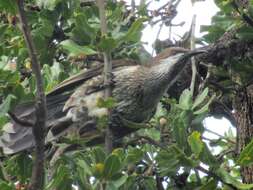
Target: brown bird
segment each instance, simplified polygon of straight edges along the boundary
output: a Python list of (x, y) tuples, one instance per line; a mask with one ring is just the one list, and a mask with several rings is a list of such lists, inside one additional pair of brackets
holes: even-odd
[[(163, 95), (176, 81), (180, 73), (184, 68), (189, 58), (193, 56), (205, 52), (203, 51), (187, 51), (181, 48), (175, 48), (170, 50), (167, 54), (173, 56), (166, 57), (164, 53), (156, 57), (150, 64), (144, 65), (134, 65), (133, 61), (117, 62), (113, 62), (113, 80), (112, 93), (116, 103), (111, 115), (109, 123), (115, 140), (119, 139), (132, 132), (137, 130), (137, 128), (129, 127), (129, 123), (133, 123), (140, 124), (149, 121), (154, 114), (158, 103)], [(84, 141), (89, 145), (102, 143), (104, 138), (104, 129), (98, 125), (99, 118), (103, 116), (107, 115), (107, 109), (98, 106), (98, 101), (104, 97), (104, 88), (103, 83), (102, 66), (83, 72), (64, 81), (51, 92), (47, 94), (47, 106), (48, 112), (46, 142), (47, 143), (64, 139), (75, 136)], [(3, 134), (0, 138), (0, 146), (5, 154), (11, 154), (34, 147), (34, 139), (31, 128), (22, 126), (16, 121), (12, 120), (3, 127)], [(18, 118), (31, 122), (35, 122), (34, 102), (16, 106), (13, 112)]]

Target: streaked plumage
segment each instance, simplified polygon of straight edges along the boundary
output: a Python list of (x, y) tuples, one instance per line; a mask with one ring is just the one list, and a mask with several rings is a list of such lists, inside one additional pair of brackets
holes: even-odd
[[(178, 75), (184, 67), (188, 58), (201, 52), (197, 52), (182, 53), (163, 59), (156, 61), (160, 63), (146, 66), (140, 65), (134, 65), (129, 62), (127, 67), (120, 64), (113, 64), (117, 67), (113, 71), (113, 96), (116, 101), (116, 106), (112, 111), (110, 126), (114, 134), (115, 139), (120, 138), (135, 130), (124, 125), (121, 118), (136, 123), (140, 123), (147, 122), (154, 115), (158, 102), (166, 90), (173, 85), (176, 80)], [(94, 144), (103, 141), (103, 130), (97, 126), (97, 119), (107, 114), (106, 108), (99, 108), (97, 105), (98, 100), (104, 97), (103, 79), (101, 67), (95, 69), (81, 73), (63, 82), (51, 92), (47, 96), (48, 119), (47, 123), (48, 129), (46, 141), (49, 142), (55, 141), (62, 137), (74, 135), (86, 140), (88, 144)], [(0, 141), (0, 145), (3, 149), (4, 153), (11, 154), (30, 148), (34, 146), (32, 132), (31, 128), (23, 128), (13, 121), (5, 125), (3, 129), (4, 133), (1, 137)], [(30, 121), (34, 121), (34, 108), (32, 102), (25, 105), (20, 105), (16, 107), (15, 114), (20, 118), (25, 119)]]

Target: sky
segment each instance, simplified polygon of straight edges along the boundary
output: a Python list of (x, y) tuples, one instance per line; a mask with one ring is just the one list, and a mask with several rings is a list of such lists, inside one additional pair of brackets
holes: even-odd
[[(184, 33), (190, 29), (192, 18), (195, 13), (197, 15), (196, 24), (196, 37), (201, 37), (199, 36), (204, 35), (200, 33), (200, 26), (203, 25), (210, 25), (212, 16), (219, 10), (214, 3), (213, 0), (207, 0), (204, 2), (199, 2), (195, 3), (194, 7), (192, 7), (191, 0), (181, 0), (177, 8), (178, 12), (177, 16), (173, 19), (173, 24), (177, 24), (182, 22), (186, 22), (185, 23), (181, 28), (181, 26), (175, 27), (172, 28), (172, 39), (179, 39), (179, 35), (180, 36), (182, 37)], [(147, 43), (149, 44), (144, 47), (150, 52), (152, 52), (152, 44), (155, 40), (156, 38), (156, 34), (157, 34), (160, 27), (159, 24), (158, 24), (153, 27), (149, 26), (145, 28), (143, 32), (142, 41)], [(164, 0), (156, 1), (152, 0), (149, 6), (149, 9), (154, 10), (160, 7), (164, 4), (168, 2), (168, 0)], [(167, 27), (163, 27), (159, 36), (159, 39), (163, 40), (168, 38), (169, 34), (169, 28)], [(138, 0), (136, 1), (138, 4)]]
[[(172, 38), (178, 39), (178, 36), (183, 36), (184, 33), (189, 30), (192, 20), (193, 15), (196, 14), (196, 37), (200, 37), (204, 34), (200, 32), (200, 25), (210, 25), (212, 16), (216, 14), (220, 10), (216, 6), (213, 0), (206, 0), (203, 2), (196, 2), (193, 8), (190, 0), (182, 0), (178, 6), (178, 13), (174, 20), (173, 19), (173, 24), (177, 24), (184, 21), (186, 23), (181, 27), (172, 27)], [(204, 120), (205, 127), (212, 131), (219, 133), (221, 135), (227, 134), (230, 129), (234, 135), (236, 133), (235, 129), (228, 120), (224, 118), (220, 119), (216, 119), (212, 117), (209, 117)], [(157, 33), (159, 29), (159, 24), (153, 27), (149, 26), (145, 28), (143, 32), (142, 41), (146, 43), (145, 47), (151, 54), (153, 50), (152, 45), (155, 40), (157, 36)], [(148, 8), (154, 10), (160, 7), (164, 4), (168, 2), (168, 0), (164, 0), (156, 1), (152, 0)], [(169, 34), (169, 27), (163, 27), (159, 36), (159, 39), (163, 40), (168, 38)], [(218, 136), (208, 132), (204, 132), (204, 136), (210, 139), (214, 139), (218, 138)], [(217, 153), (220, 151), (216, 148), (214, 151)], [(136, 4), (138, 4), (139, 0), (136, 0)]]

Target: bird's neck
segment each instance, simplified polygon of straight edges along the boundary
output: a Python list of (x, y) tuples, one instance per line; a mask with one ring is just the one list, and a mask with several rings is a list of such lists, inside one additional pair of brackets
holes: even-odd
[[(152, 81), (153, 85), (158, 86), (160, 86), (161, 90), (165, 90), (164, 91), (173, 85), (177, 79), (180, 73), (183, 69), (186, 64), (187, 63), (181, 62), (171, 61), (171, 59), (164, 59), (160, 61), (161, 62), (150, 67), (149, 75), (148, 76), (149, 80), (146, 81)], [(175, 59), (177, 59), (176, 56)]]

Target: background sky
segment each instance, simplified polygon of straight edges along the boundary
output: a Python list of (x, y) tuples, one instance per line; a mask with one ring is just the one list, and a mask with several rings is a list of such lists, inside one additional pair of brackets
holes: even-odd
[[(201, 37), (199, 36), (204, 35), (200, 33), (200, 26), (203, 25), (210, 25), (212, 16), (219, 10), (214, 3), (213, 0), (207, 0), (204, 2), (196, 2), (193, 8), (192, 5), (191, 0), (181, 0), (177, 8), (178, 12), (177, 16), (173, 20), (173, 24), (178, 24), (182, 22), (185, 22), (184, 26), (172, 27), (172, 39), (179, 39), (183, 36), (186, 31), (189, 31), (191, 24), (193, 15), (195, 14), (197, 15), (196, 24), (196, 37)], [(148, 43), (145, 47), (149, 52), (152, 52), (152, 45), (156, 38), (156, 34), (157, 34), (160, 27), (159, 24), (156, 25), (152, 27), (148, 25), (143, 32), (142, 41)], [(168, 2), (168, 0), (164, 0), (156, 1), (152, 0), (149, 6), (149, 9), (154, 10), (160, 7)], [(163, 40), (168, 38), (169, 34), (169, 27), (163, 27), (159, 36), (159, 39)], [(137, 5), (139, 2), (139, 0), (136, 0)]]
[[(182, 27), (178, 26), (172, 28), (172, 39), (179, 39), (179, 36), (183, 36), (186, 31), (189, 31), (191, 24), (193, 15), (196, 14), (197, 17), (196, 22), (196, 37), (200, 37), (204, 34), (200, 32), (200, 25), (210, 25), (212, 16), (216, 14), (219, 10), (213, 1), (214, 0), (206, 0), (203, 2), (196, 2), (193, 8), (190, 0), (181, 0), (180, 4), (179, 4), (177, 9), (178, 13), (176, 17), (173, 21), (173, 24), (177, 24), (184, 21), (186, 23)], [(224, 118), (220, 119), (216, 119), (211, 117), (205, 119), (204, 123), (205, 127), (221, 135), (231, 132), (234, 134), (237, 133), (235, 129), (228, 120)], [(143, 32), (142, 41), (146, 43), (145, 47), (151, 54), (153, 50), (152, 45), (156, 39), (158, 31), (160, 27), (158, 23), (157, 25), (153, 26), (154, 27), (149, 26), (145, 28)], [(149, 6), (149, 9), (154, 10), (160, 7), (169, 1), (165, 0), (156, 1), (152, 0)], [(159, 36), (159, 39), (163, 40), (169, 37), (169, 27), (163, 27)], [(210, 139), (214, 139), (218, 138), (218, 136), (208, 132), (204, 132), (204, 136)], [(218, 148), (212, 149), (216, 154), (220, 151)], [(140, 0), (136, 0), (136, 4), (138, 4)], [(130, 2), (132, 1), (128, 0)]]

